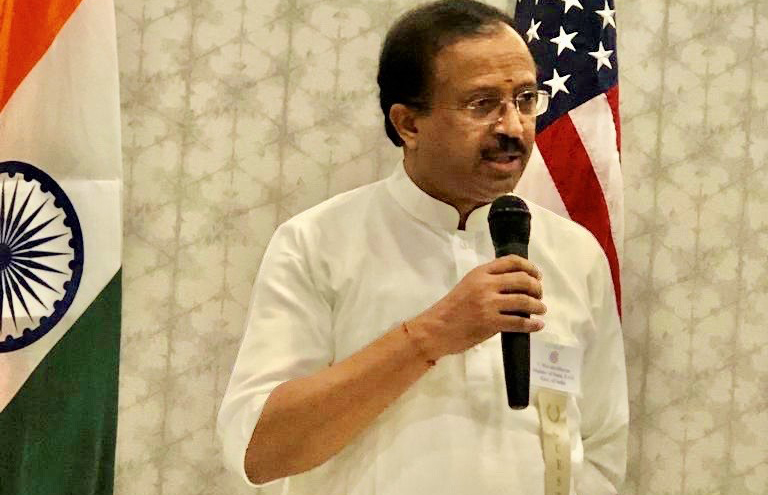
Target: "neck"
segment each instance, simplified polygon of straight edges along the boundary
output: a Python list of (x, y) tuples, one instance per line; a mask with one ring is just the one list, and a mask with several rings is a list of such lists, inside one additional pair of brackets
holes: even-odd
[(472, 208), (467, 210), (463, 210), (456, 208), (459, 213), (460, 217), (458, 226), (458, 230), (466, 230), (466, 223), (469, 216), (474, 210), (481, 206), (481, 204), (477, 204)]
[(458, 198), (451, 198), (440, 189), (428, 176), (424, 176), (417, 173), (412, 161), (408, 159), (407, 152), (404, 162), (406, 172), (413, 182), (423, 191), (430, 196), (456, 209), (459, 215), (458, 230), (465, 230), (467, 220), (470, 214), (476, 209), (486, 204), (474, 201), (463, 200)]

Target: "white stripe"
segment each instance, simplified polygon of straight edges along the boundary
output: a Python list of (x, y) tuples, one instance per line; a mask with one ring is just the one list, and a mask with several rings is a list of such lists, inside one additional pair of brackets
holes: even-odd
[(91, 179), (121, 180), (121, 150), (118, 76), (116, 34), (112, 0), (82, 0), (60, 31), (49, 49), (21, 83), (0, 114), (0, 135), (2, 139), (0, 150), (0, 161), (13, 160), (26, 162), (41, 168), (57, 180), (61, 177), (75, 177)]
[(588, 155), (602, 189), (607, 206), (612, 235), (620, 264), (622, 258), (624, 229), (623, 206), (623, 182), (620, 164), (620, 156), (616, 146), (616, 131), (610, 106), (606, 94), (601, 94), (569, 112), (570, 117)]
[(562, 216), (571, 219), (558, 191), (550, 173), (536, 144), (524, 172), (514, 191), (518, 195)]

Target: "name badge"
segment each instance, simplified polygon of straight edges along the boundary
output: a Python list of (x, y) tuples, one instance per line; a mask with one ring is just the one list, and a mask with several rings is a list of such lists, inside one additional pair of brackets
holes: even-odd
[(530, 375), (531, 385), (580, 396), (580, 374), (582, 362), (583, 350), (580, 346), (549, 342), (536, 338), (531, 338), (530, 361)]

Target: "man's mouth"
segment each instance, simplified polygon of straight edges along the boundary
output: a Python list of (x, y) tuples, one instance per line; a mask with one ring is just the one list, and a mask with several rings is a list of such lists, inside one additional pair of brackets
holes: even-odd
[(498, 141), (492, 144), (488, 147), (482, 150), (481, 155), (482, 160), (488, 162), (498, 165), (501, 165), (503, 169), (508, 169), (511, 167), (523, 167), (522, 161), (525, 154), (525, 145), (518, 139), (502, 135), (498, 137)]
[(483, 151), (482, 156), (483, 160), (488, 161), (499, 163), (506, 163), (511, 162), (521, 157), (521, 153), (517, 152), (493, 151)]

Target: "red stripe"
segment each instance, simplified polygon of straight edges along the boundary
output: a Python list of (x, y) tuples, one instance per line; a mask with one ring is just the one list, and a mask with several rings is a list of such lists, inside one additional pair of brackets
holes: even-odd
[(9, 99), (27, 75), (48, 49), (64, 24), (82, 0), (0, 0), (0, 112), (4, 108)]
[(616, 130), (617, 149), (621, 155), (621, 141), (619, 105), (619, 89), (618, 85), (616, 85), (606, 92), (607, 99), (612, 112), (614, 125)]
[(617, 306), (621, 315), (621, 293), (618, 258), (612, 235), (608, 209), (601, 186), (589, 158), (570, 117), (566, 114), (538, 134), (536, 140), (545, 162), (571, 219), (586, 227), (596, 238), (606, 254), (609, 263), (615, 290)]

